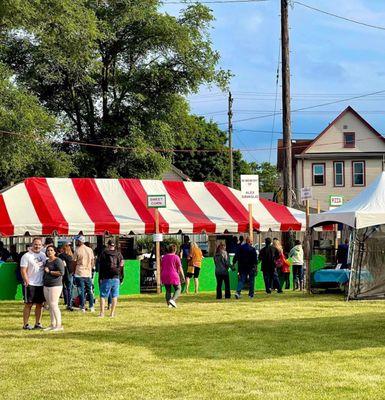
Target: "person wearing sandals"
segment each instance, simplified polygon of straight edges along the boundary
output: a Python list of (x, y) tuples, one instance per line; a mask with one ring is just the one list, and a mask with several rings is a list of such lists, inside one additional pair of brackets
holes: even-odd
[(215, 274), (217, 282), (216, 295), (216, 299), (222, 299), (222, 284), (224, 281), (225, 287), (225, 298), (227, 299), (231, 298), (230, 284), (229, 275), (228, 271), (231, 266), (229, 259), (228, 253), (226, 251), (226, 247), (224, 243), (220, 243), (217, 247), (216, 252), (214, 257), (215, 269)]
[[(181, 292), (181, 277), (184, 281), (184, 274), (180, 258), (176, 253), (176, 244), (172, 244), (167, 248), (167, 253), (162, 257), (161, 264), (161, 283), (165, 286), (166, 292), (165, 296), (167, 304), (170, 308), (177, 308), (176, 301), (179, 296)], [(174, 290), (174, 294), (172, 297), (171, 292), (173, 286)]]
[(46, 248), (46, 252), (47, 260), (45, 264), (43, 281), (44, 285), (44, 295), (49, 307), (51, 325), (44, 330), (58, 331), (62, 331), (63, 329), (62, 325), (61, 314), (58, 303), (62, 290), (62, 278), (65, 272), (64, 269), (64, 263), (60, 258), (56, 257), (56, 251), (53, 245), (48, 245)]

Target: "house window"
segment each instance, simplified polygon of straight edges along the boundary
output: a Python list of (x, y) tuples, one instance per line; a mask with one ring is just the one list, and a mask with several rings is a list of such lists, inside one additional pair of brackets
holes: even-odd
[(334, 186), (337, 187), (341, 187), (345, 185), (344, 178), (345, 178), (344, 173), (344, 162), (342, 161), (335, 161), (333, 165), (334, 169)]
[(363, 161), (353, 161), (352, 164), (352, 186), (365, 186), (365, 162)]
[(318, 186), (325, 185), (325, 180), (326, 182), (325, 175), (325, 163), (320, 163), (318, 164), (313, 164), (312, 173), (313, 171), (313, 186)]
[(344, 147), (347, 148), (354, 148), (355, 146), (355, 133), (353, 132), (344, 132)]

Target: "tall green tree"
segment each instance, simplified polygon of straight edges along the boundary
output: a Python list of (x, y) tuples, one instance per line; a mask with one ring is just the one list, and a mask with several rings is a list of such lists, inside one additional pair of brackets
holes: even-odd
[[(174, 154), (173, 159), (173, 164), (180, 169), (193, 180), (198, 181), (210, 180), (227, 185), (230, 185), (230, 176), (229, 149), (227, 145), (227, 132), (220, 129), (216, 123), (207, 121), (202, 117), (192, 115), (188, 115), (185, 119), (179, 119), (180, 129), (183, 133), (185, 140), (177, 145), (177, 150)], [(234, 188), (240, 188), (240, 174), (246, 174), (253, 173), (255, 164), (250, 164), (243, 159), (240, 151), (233, 151), (234, 179)], [(191, 151), (184, 151), (187, 149)]]
[(158, 11), (160, 2), (156, 0), (76, 0), (16, 1), (7, 0), (26, 17), (16, 19), (4, 18), (2, 45), (0, 49), (0, 59), (10, 67), (15, 75), (15, 80), (37, 95), (41, 102), (61, 120), (63, 128), (61, 134), (66, 139), (103, 145), (124, 147), (124, 151), (76, 145), (65, 148), (71, 151), (83, 176), (157, 177), (170, 161), (170, 152), (157, 150), (170, 148), (183, 140), (175, 117), (186, 113), (186, 103), (183, 96), (197, 90), (201, 84), (213, 83), (224, 86), (229, 75), (215, 68), (220, 55), (212, 49), (208, 32), (213, 16), (208, 8), (200, 4), (188, 5), (177, 18)]
[(22, 88), (15, 85), (9, 72), (4, 66), (0, 64), (0, 146), (1, 150), (0, 165), (0, 188), (8, 185), (12, 182), (16, 182), (30, 176), (67, 176), (75, 170), (69, 156), (55, 148), (51, 143), (50, 135), (55, 129), (55, 119), (42, 107), (37, 99)]

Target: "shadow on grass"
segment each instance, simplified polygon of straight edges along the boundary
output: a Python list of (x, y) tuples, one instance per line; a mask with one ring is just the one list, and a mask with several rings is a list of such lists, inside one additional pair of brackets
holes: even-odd
[[(109, 326), (109, 331), (104, 324), (103, 331), (98, 331), (96, 326), (88, 331), (66, 332), (62, 335), (51, 335), (52, 340), (81, 340), (87, 342), (94, 346), (117, 344), (123, 352), (123, 347), (130, 346), (144, 347), (159, 357), (173, 359), (223, 359), (247, 360), (266, 359), (297, 355), (309, 354), (315, 352), (330, 352), (338, 350), (357, 350), (365, 348), (377, 348), (385, 346), (385, 337), (382, 333), (385, 327), (385, 315), (381, 313), (370, 313), (357, 316), (339, 317), (309, 318), (274, 320), (269, 319), (259, 320), (242, 320), (212, 323), (208, 321), (200, 323), (183, 324), (172, 326), (155, 325), (149, 326)], [(40, 334), (31, 333), (32, 338), (42, 338)]]

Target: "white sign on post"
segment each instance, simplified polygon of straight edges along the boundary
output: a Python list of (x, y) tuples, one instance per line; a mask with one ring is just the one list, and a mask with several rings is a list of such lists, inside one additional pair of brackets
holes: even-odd
[(147, 207), (150, 208), (165, 208), (166, 206), (166, 195), (148, 195), (147, 198)]
[(254, 200), (259, 200), (259, 176), (257, 175), (241, 175), (241, 195), (242, 199), (248, 200), (250, 204)]
[(310, 187), (305, 187), (301, 188), (301, 201), (305, 201), (311, 199), (312, 199), (312, 188)]

